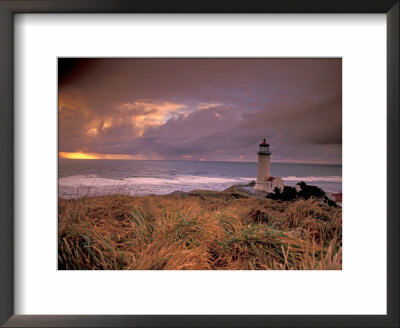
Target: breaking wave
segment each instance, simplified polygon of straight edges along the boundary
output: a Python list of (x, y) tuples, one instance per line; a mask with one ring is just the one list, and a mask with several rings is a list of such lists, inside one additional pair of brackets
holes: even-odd
[(59, 194), (62, 196), (67, 196), (103, 195), (118, 193), (136, 195), (159, 194), (167, 194), (177, 190), (185, 191), (189, 191), (197, 189), (201, 189), (221, 191), (229, 187), (234, 184), (240, 184), (248, 183), (253, 179), (245, 178), (211, 177), (199, 176), (180, 176), (172, 178), (134, 177), (119, 179), (104, 178), (94, 175), (76, 175), (74, 176), (64, 177), (59, 179)]
[(340, 176), (287, 176), (281, 178), (285, 181), (292, 182), (298, 182), (302, 181), (307, 182), (336, 182), (341, 183), (342, 181), (342, 177)]

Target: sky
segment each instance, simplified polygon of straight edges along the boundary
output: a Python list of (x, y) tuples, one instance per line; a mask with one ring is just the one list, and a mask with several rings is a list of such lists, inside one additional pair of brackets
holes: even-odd
[(113, 159), (189, 160), (198, 161), (237, 161), (256, 162), (259, 143), (265, 138), (270, 145), (271, 162), (342, 164), (342, 63), (340, 58), (278, 59), (251, 58), (213, 59), (105, 58), (99, 59), (60, 58), (58, 64), (58, 80), (59, 158)]

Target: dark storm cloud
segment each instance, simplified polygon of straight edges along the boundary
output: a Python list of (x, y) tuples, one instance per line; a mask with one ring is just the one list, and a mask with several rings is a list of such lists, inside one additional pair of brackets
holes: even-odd
[(267, 138), (273, 152), (272, 161), (322, 162), (341, 163), (342, 108), (341, 59), (98, 59), (72, 60), (60, 59), (59, 78), (59, 151), (107, 154), (125, 154), (141, 158), (209, 160), (238, 160), (255, 161), (258, 144), (263, 137)]

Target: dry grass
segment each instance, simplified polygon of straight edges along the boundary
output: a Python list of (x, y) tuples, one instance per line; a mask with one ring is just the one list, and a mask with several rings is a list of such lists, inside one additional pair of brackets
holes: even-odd
[(341, 269), (342, 258), (341, 235), (341, 208), (323, 208), (315, 201), (280, 202), (268, 199), (236, 198), (226, 193), (209, 193), (205, 192), (189, 196), (149, 196), (141, 197), (119, 196), (87, 197), (74, 200), (59, 199), (59, 269), (87, 269), (170, 270), (191, 269), (198, 270), (211, 269), (234, 270), (263, 269), (302, 269), (335, 270)]

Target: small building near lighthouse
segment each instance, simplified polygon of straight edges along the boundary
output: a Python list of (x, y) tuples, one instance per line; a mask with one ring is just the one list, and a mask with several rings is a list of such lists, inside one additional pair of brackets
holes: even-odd
[(270, 145), (266, 142), (265, 137), (263, 141), (259, 146), (259, 150), (257, 153), (258, 156), (257, 175), (256, 185), (254, 187), (255, 190), (269, 192), (273, 192), (275, 188), (283, 189), (284, 186), (281, 177), (275, 177), (271, 175), (270, 164), (270, 159), (271, 153), (269, 147)]

